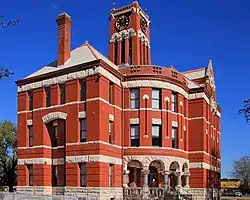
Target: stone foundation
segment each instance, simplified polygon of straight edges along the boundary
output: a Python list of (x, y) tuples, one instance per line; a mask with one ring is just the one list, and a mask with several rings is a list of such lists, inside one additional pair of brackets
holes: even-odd
[(214, 197), (213, 199), (217, 199), (218, 197), (218, 191), (220, 190), (216, 189), (212, 189), (214, 190), (207, 188), (189, 188), (188, 193), (191, 194), (193, 199), (202, 200), (208, 199), (212, 199), (212, 196)]
[(123, 188), (109, 188), (89, 187), (60, 187), (32, 186), (18, 186), (17, 188), (17, 192), (15, 193), (22, 195), (22, 194), (29, 195), (42, 195), (40, 196), (46, 195), (50, 196), (59, 195), (63, 195), (69, 197), (82, 198), (88, 200), (100, 200), (98, 199), (105, 200), (111, 200), (109, 199), (113, 198), (116, 200), (122, 200), (123, 198)]

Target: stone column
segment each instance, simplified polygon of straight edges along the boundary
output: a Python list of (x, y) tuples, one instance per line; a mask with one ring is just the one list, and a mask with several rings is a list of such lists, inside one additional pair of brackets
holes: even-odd
[(181, 186), (181, 177), (182, 173), (180, 172), (176, 172), (175, 174), (177, 177), (177, 184), (175, 188), (177, 189), (175, 190), (180, 190)]
[(185, 186), (183, 187), (188, 188), (189, 188), (189, 179), (190, 173), (189, 172), (185, 172), (184, 174), (185, 178)]
[(169, 184), (169, 174), (172, 172), (168, 171), (164, 171), (164, 188), (168, 188)]
[(123, 187), (128, 187), (127, 181), (127, 177), (128, 177), (130, 171), (128, 170), (124, 170), (123, 177)]
[(150, 172), (151, 171), (147, 169), (143, 169), (145, 170), (142, 170), (142, 172), (144, 175), (144, 180), (142, 192), (142, 199), (145, 200), (149, 199), (149, 195), (150, 191), (149, 193), (148, 180), (148, 176)]
[(148, 187), (148, 176), (150, 172), (151, 171), (147, 169), (143, 169), (145, 170), (142, 170), (142, 172), (144, 175), (144, 180), (143, 187)]

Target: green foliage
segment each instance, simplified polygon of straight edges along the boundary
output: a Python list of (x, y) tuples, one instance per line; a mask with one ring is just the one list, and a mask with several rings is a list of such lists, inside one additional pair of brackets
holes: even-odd
[(10, 21), (12, 20), (5, 22), (3, 20), (4, 16), (0, 16), (0, 27), (7, 27), (14, 26), (20, 22), (18, 20)]
[(15, 125), (11, 122), (6, 120), (2, 122), (0, 122), (0, 185), (5, 186), (9, 186), (11, 192), (13, 190), (13, 186), (16, 185), (17, 181), (17, 168), (16, 170), (17, 162), (17, 134)]
[(0, 80), (3, 78), (8, 78), (14, 74), (13, 72), (9, 71), (9, 70), (4, 68), (0, 68)]

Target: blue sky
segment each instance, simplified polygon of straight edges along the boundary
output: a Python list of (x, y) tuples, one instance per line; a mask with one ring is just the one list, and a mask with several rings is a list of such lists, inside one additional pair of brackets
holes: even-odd
[[(212, 59), (217, 89), (217, 99), (223, 111), (221, 123), (222, 175), (228, 176), (232, 168), (232, 162), (241, 156), (250, 155), (249, 141), (250, 137), (250, 126), (245, 123), (244, 119), (237, 114), (237, 110), (241, 107), (241, 101), (250, 97), (249, 87), (250, 63), (250, 0), (212, 0), (208, 1), (188, 0), (177, 0), (173, 1), (167, 0), (140, 0), (140, 5), (144, 8), (151, 18), (151, 37), (152, 63), (167, 66), (172, 65), (181, 71), (207, 66), (208, 59)], [(0, 81), (1, 98), (0, 111), (0, 120), (9, 119), (16, 123), (17, 119), (17, 89), (14, 81), (26, 76), (52, 61), (57, 57), (57, 28), (55, 20), (58, 14), (62, 12), (68, 12), (71, 16), (73, 21), (72, 36), (72, 49), (87, 41), (107, 56), (109, 33), (109, 23), (108, 18), (110, 10), (113, 6), (113, 0), (77, 0), (73, 1), (63, 0), (50, 0), (36, 1), (32, 0), (18, 1), (10, 0), (1, 2), (0, 14), (9, 19), (17, 19), (21, 21), (16, 27), (0, 29), (0, 66), (8, 67), (15, 72), (14, 76), (8, 80)], [(133, 2), (127, 0), (116, 0), (115, 8)]]

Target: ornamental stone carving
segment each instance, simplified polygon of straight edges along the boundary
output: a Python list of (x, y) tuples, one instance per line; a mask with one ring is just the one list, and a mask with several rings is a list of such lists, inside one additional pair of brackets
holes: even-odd
[(84, 111), (78, 113), (78, 118), (82, 119), (80, 118), (86, 118), (86, 112)]
[(62, 119), (66, 120), (67, 116), (67, 114), (62, 112), (54, 112), (50, 113), (42, 117), (43, 124), (44, 122), (45, 124), (50, 122), (51, 121), (58, 119)]
[(123, 38), (126, 39), (130, 39), (128, 38), (136, 36), (136, 32), (133, 28), (129, 28), (131, 29), (121, 31), (117, 33), (115, 33), (111, 36), (110, 43), (114, 43), (114, 42), (122, 40)]
[(150, 97), (146, 94), (143, 95), (143, 100), (147, 99), (148, 101), (149, 98)]

